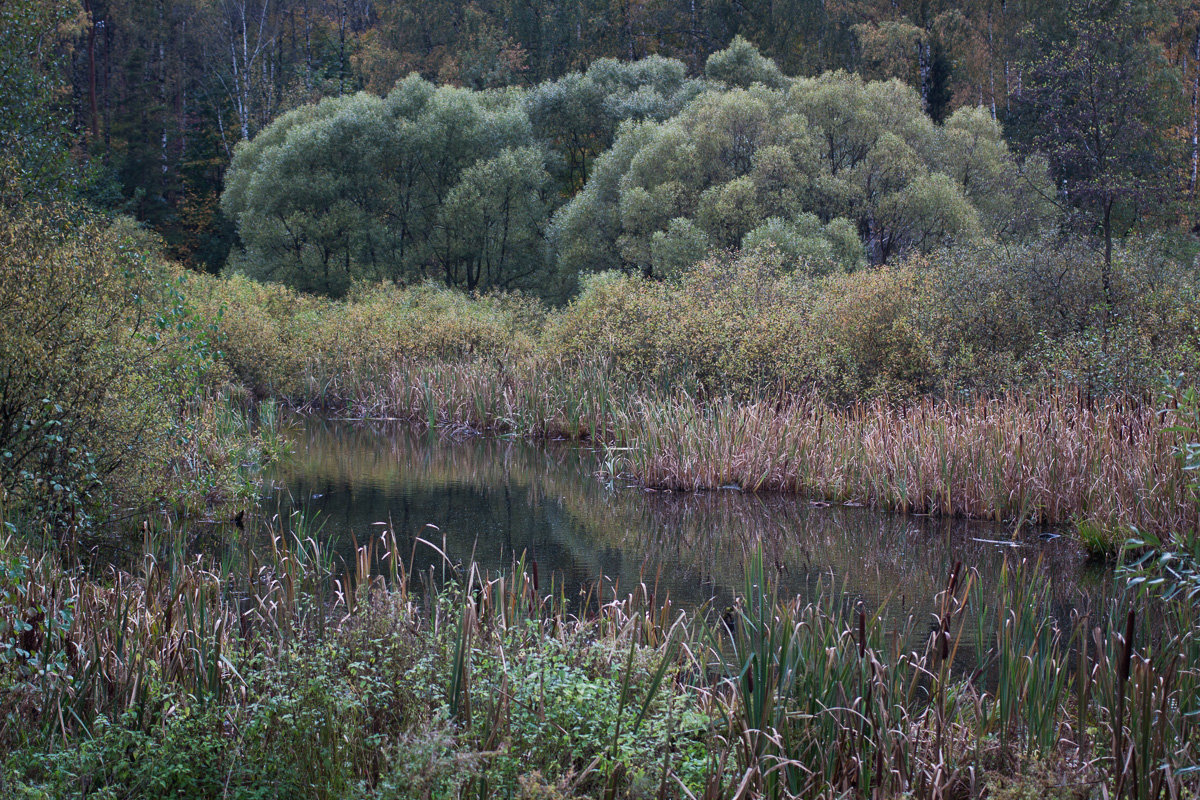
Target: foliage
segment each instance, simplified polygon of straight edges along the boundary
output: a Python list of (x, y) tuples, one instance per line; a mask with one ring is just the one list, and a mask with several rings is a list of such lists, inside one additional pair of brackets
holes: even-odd
[(1161, 370), (1194, 374), (1198, 346), (1197, 327), (1184, 311), (1200, 287), (1194, 265), (1168, 255), (1160, 240), (1136, 239), (1116, 250), (1106, 286), (1103, 256), (1076, 242), (1048, 236), (1022, 245), (957, 248), (938, 253), (922, 268), (926, 281), (913, 306), (914, 321), (931, 339), (938, 371), (951, 386), (995, 392), (1003, 387), (1036, 383), (1077, 386), (1092, 394), (1156, 392)]
[(218, 279), (206, 276), (190, 276), (184, 290), (199, 315), (215, 321), (215, 334), (221, 364), (230, 371), (229, 375), (261, 396), (289, 399), (297, 403), (324, 403), (381, 373), (397, 361), (444, 361), (519, 357), (532, 351), (546, 311), (541, 304), (518, 295), (494, 294), (473, 297), (429, 282), (405, 290), (388, 284), (357, 287), (346, 301), (336, 302), (317, 299), (274, 284), (261, 284), (239, 276)]
[[(808, 218), (793, 226), (774, 221), (746, 237), (755, 245), (734, 259), (711, 259), (660, 284), (608, 274), (586, 280), (581, 295), (549, 319), (543, 338), (544, 352), (555, 358), (597, 358), (642, 381), (687, 386), (697, 380), (708, 392), (750, 395), (767, 386), (785, 386), (792, 391), (814, 390), (835, 401), (884, 395), (895, 397), (1055, 386), (1080, 386), (1093, 394), (1152, 391), (1162, 367), (1194, 374), (1200, 338), (1189, 309), (1200, 289), (1192, 266), (1159, 256), (1154, 242), (1118, 249), (1110, 282), (1111, 305), (1105, 306), (1101, 258), (1087, 249), (1049, 239), (1026, 245), (956, 247), (875, 271), (831, 272), (830, 228)], [(680, 222), (654, 242), (659, 253), (691, 231)], [(788, 238), (807, 223), (809, 238)]]
[(709, 56), (705, 64), (704, 72), (708, 79), (725, 84), (726, 86), (747, 89), (758, 83), (772, 89), (784, 88), (788, 82), (774, 61), (763, 56), (760, 51), (744, 38), (739, 35), (733, 38), (728, 47)]
[(772, 247), (704, 262), (662, 282), (609, 272), (587, 277), (581, 295), (560, 311), (512, 294), (472, 297), (436, 286), (359, 288), (347, 301), (320, 300), (242, 279), (194, 279), (185, 291), (203, 315), (217, 315), (222, 364), (257, 393), (356, 416), (397, 418), (422, 426), (597, 440), (623, 448), (613, 461), (650, 485), (691, 489), (728, 485), (805, 492), (892, 508), (1076, 526), (1096, 552), (1108, 551), (1134, 525), (1163, 536), (1195, 517), (1164, 426), (1143, 399), (1166, 364), (1193, 379), (1199, 343), (1194, 315), (1195, 271), (1152, 241), (1117, 251), (1113, 274), (1115, 306), (1104, 305), (1099, 255), (1049, 239), (1036, 244), (955, 248), (880, 269), (813, 275), (787, 270), (784, 258)]
[(460, 181), (447, 195), (441, 221), (434, 236), (434, 251), (443, 253), (446, 285), (462, 287), (469, 290), (537, 285), (542, 269), (542, 234), (546, 215), (549, 175), (545, 168), (545, 155), (539, 147), (504, 150), (490, 160), (477, 162), (463, 172)]
[[(239, 148), (227, 182), (222, 208), (236, 221), (246, 252), (238, 263), (244, 271), (310, 291), (342, 296), (356, 280), (418, 281), (428, 273), (465, 288), (512, 288), (545, 271), (538, 239), (547, 179), (543, 154), (532, 147), (530, 127), (517, 95), (478, 93), (431, 85), (415, 77), (402, 82), (384, 99), (365, 94), (332, 99), (282, 117), (254, 141)], [(499, 241), (486, 255), (486, 268), (475, 260), (483, 239)], [(508, 228), (515, 232), (511, 243), (502, 240)]]
[(528, 93), (513, 90), (475, 91), (433, 85), (414, 75), (398, 83), (385, 99), (364, 93), (328, 100), (287, 113), (236, 152), (222, 200), (223, 211), (236, 221), (245, 252), (234, 260), (240, 270), (304, 290), (342, 296), (354, 281), (416, 282), (428, 276), (467, 290), (531, 288), (550, 298), (562, 298), (573, 289), (573, 276), (555, 276), (542, 241), (549, 214), (559, 201), (552, 172), (569, 186), (583, 182), (591, 158), (610, 141), (615, 125), (626, 118), (664, 118), (697, 91), (678, 61), (648, 59), (630, 64), (606, 60)]
[[(1120, 555), (1121, 569), (1130, 586), (1170, 601), (1180, 598), (1194, 604), (1200, 604), (1200, 528), (1175, 532), (1170, 540), (1150, 531), (1135, 531), (1136, 535), (1125, 542)], [(1178, 435), (1176, 455), (1180, 466), (1187, 479), (1192, 501), (1200, 506), (1200, 398), (1194, 384), (1186, 386), (1175, 384), (1164, 397), (1165, 404), (1173, 406), (1176, 423), (1172, 431)]]
[[(1037, 229), (1049, 216), (1036, 191), (1046, 189), (1042, 168), (1035, 160), (1023, 165), (1007, 153), (998, 124), (979, 113), (959, 112), (943, 127), (933, 126), (921, 111), (916, 93), (897, 82), (870, 82), (839, 71), (772, 89), (757, 81), (748, 88), (705, 92), (670, 121), (626, 127), (606, 155), (598, 159), (587, 184), (556, 216), (550, 230), (563, 272), (621, 268), (654, 275), (655, 249), (682, 238), (682, 220), (688, 221), (718, 249), (773, 240), (789, 257), (815, 255), (818, 259), (852, 267), (862, 258), (847, 241), (849, 231), (858, 231), (868, 259), (874, 264), (942, 244)], [(832, 229), (813, 236), (813, 218)], [(699, 240), (690, 233), (689, 247)]]
[(555, 80), (548, 80), (530, 87), (525, 103), (535, 136), (561, 157), (565, 191), (572, 194), (582, 187), (589, 175), (592, 161), (611, 145), (621, 122), (645, 120), (662, 121), (674, 115), (703, 88), (702, 82), (688, 78), (685, 64), (676, 60), (652, 56), (631, 62), (605, 58), (594, 60), (584, 72), (571, 72)]
[(846, 218), (838, 218), (823, 226), (816, 214), (802, 213), (792, 220), (772, 216), (744, 236), (741, 245), (743, 250), (748, 251), (765, 248), (774, 248), (782, 258), (784, 263), (805, 274), (820, 275), (837, 270), (851, 271), (865, 264), (865, 251), (852, 224)]
[[(271, 578), (253, 577), (259, 557), (229, 563), (217, 574), (183, 557), (177, 542), (146, 560), (143, 575), (117, 574), (115, 588), (71, 577), (47, 555), (35, 560), (19, 547), (31, 603), (78, 602), (79, 614), (67, 617), (59, 636), (68, 653), (58, 673), (11, 672), (1, 661), (4, 760), (0, 762), (0, 786), (21, 796), (59, 796), (81, 785), (99, 797), (426, 797), (428, 792), (478, 793), (481, 786), (509, 792), (532, 779), (581, 792), (663, 784), (669, 764), (678, 761), (694, 786), (705, 757), (695, 733), (709, 722), (690, 691), (675, 684), (677, 646), (664, 646), (645, 595), (614, 606), (590, 623), (569, 616), (561, 602), (538, 598), (525, 574), (492, 581), (472, 571), (464, 584), (422, 598), (399, 567), (388, 589), (370, 571), (370, 556), (360, 567), (343, 616), (324, 604), (335, 587), (314, 542), (308, 557), (279, 543), (267, 554)], [(254, 612), (242, 612), (223, 590), (251, 592)], [(3, 595), (0, 622), (25, 607)], [(471, 676), (458, 700), (452, 687), (456, 671)], [(635, 614), (646, 615), (646, 634), (638, 634)], [(46, 636), (50, 627), (37, 617), (35, 635)], [(182, 660), (175, 655), (180, 641), (190, 650)], [(542, 620), (553, 621), (558, 633), (544, 631)]]
[(238, 149), (222, 200), (225, 212), (236, 221), (245, 250), (233, 260), (234, 269), (302, 289), (341, 297), (356, 280), (413, 283), (429, 276), (466, 290), (523, 289), (558, 303), (570, 296), (579, 273), (617, 268), (661, 276), (677, 273), (706, 254), (770, 244), (806, 273), (876, 264), (955, 242), (1026, 238), (1051, 220), (1044, 161), (1014, 159), (1005, 145), (998, 122), (981, 109), (958, 111), (939, 127), (923, 115), (917, 94), (897, 82), (868, 82), (843, 72), (785, 81), (771, 62), (741, 39), (711, 58), (708, 84), (686, 79), (683, 64), (655, 57), (628, 64), (607, 60), (527, 91), (472, 91), (430, 84), (413, 75), (400, 82), (385, 99), (363, 93), (323, 101), (288, 113)]
[[(179, 277), (156, 256), (143, 235), (127, 222), (108, 223), (74, 207), (38, 206), (4, 214), (0, 290), (0, 362), (4, 363), (0, 395), (0, 483), (14, 506), (26, 508), (35, 518), (69, 520), (78, 527), (109, 491), (134, 504), (172, 495), (175, 469), (204, 450), (207, 439), (202, 419), (192, 417), (192, 400), (208, 391), (206, 375), (213, 365), (206, 323), (195, 316), (180, 293)], [(221, 478), (218, 493), (228, 489)]]
[(473, 300), (445, 289), (381, 290), (368, 302), (329, 303), (270, 328), (233, 328), (238, 318), (258, 316), (249, 293), (231, 300), (229, 352), (256, 353), (247, 341), (233, 347), (234, 337), (284, 334), (288, 338), (264, 343), (261, 352), (285, 354), (279, 363), (228, 361), (259, 392), (283, 393), (293, 402), (360, 417), (401, 420), (423, 428), (575, 439), (609, 445), (606, 467), (655, 487), (691, 491), (735, 484), (747, 490), (794, 492), (900, 510), (1043, 524), (1077, 524), (1098, 553), (1134, 526), (1162, 537), (1194, 525), (1197, 513), (1173, 454), (1172, 421), (1143, 400), (1137, 383), (1119, 384), (1127, 391), (1103, 396), (1098, 374), (1093, 393), (1064, 374), (1042, 373), (1037, 334), (1019, 339), (1035, 347), (1024, 360), (989, 338), (1007, 331), (940, 329), (942, 313), (977, 313), (969, 294), (923, 295), (925, 263), (815, 280), (784, 274), (761, 259), (706, 263), (675, 282), (651, 282), (610, 272), (592, 277), (580, 298), (558, 313), (510, 297)]
[[(532, 3), (375, 0), (337, 3), (306, 0), (229, 0), (217, 4), (166, 0), (157, 6), (126, 0), (85, 0), (67, 3), (15, 0), (6, 4), (5, 87), (18, 102), (6, 106), (31, 133), (20, 146), (41, 155), (27, 164), (44, 177), (55, 174), (69, 156), (87, 163), (86, 195), (94, 202), (135, 216), (161, 234), (173, 258), (215, 272), (224, 262), (236, 233), (216, 202), (236, 146), (298, 106), (364, 89), (382, 96), (408, 75), (477, 90), (523, 85), (544, 96), (548, 137), (562, 144), (563, 162), (550, 165), (567, 196), (581, 187), (591, 160), (608, 145), (620, 119), (663, 119), (692, 97), (706, 71), (726, 86), (782, 85), (790, 75), (813, 76), (830, 69), (847, 69), (871, 79), (899, 78), (916, 89), (922, 109), (940, 124), (960, 108), (980, 107), (1012, 132), (1021, 127), (1020, 101), (1036, 83), (1044, 53), (1070, 48), (1082, 4), (992, 6), (988, 3), (781, 0), (777, 2), (610, 3), (605, 0), (538, 0)], [(1199, 17), (1185, 4), (1087, 3), (1087, 10), (1103, 25), (1131, 28), (1138, 47), (1132, 60), (1179, 73), (1174, 92), (1156, 96), (1181, 110), (1183, 123), (1163, 130), (1175, 146), (1187, 146), (1199, 111), (1188, 103), (1198, 76), (1193, 48)], [(1180, 197), (1194, 189), (1198, 149), (1190, 145), (1191, 175), (1180, 175)], [(659, 77), (626, 83), (641, 63)], [(588, 76), (589, 65), (601, 65), (604, 75)]]
[(70, 44), (87, 22), (78, 1), (17, 0), (0, 5), (0, 138), (3, 153), (0, 157), (0, 208), (9, 209), (27, 200), (40, 199), (62, 199), (63, 192), (69, 188), (72, 169), (69, 151), (73, 138), (62, 96), (71, 91), (62, 66), (68, 61)]
[(1148, 18), (1154, 13), (1154, 5), (1130, 0), (1080, 0), (1068, 3), (1065, 29), (1051, 40), (1040, 41), (1041, 56), (1031, 65), (1019, 103), (1031, 146), (1047, 154), (1063, 193), (1063, 201), (1086, 212), (1090, 224), (1103, 233), (1107, 262), (1111, 261), (1112, 241), (1122, 228), (1134, 227), (1163, 201), (1172, 198), (1181, 182), (1182, 147), (1169, 133), (1182, 117), (1182, 92), (1160, 49), (1144, 38)]

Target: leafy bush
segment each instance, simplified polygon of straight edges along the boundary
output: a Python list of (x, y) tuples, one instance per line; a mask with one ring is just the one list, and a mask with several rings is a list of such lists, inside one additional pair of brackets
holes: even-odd
[(0, 220), (0, 364), (4, 364), (0, 395), (0, 488), (11, 497), (10, 503), (36, 520), (63, 520), (67, 530), (77, 530), (106, 497), (119, 495), (124, 502), (170, 499), (176, 489), (165, 480), (179, 476), (185, 460), (203, 450), (210, 433), (193, 418), (198, 407), (192, 401), (212, 391), (209, 326), (194, 314), (181, 293), (181, 278), (156, 256), (153, 243), (129, 222), (101, 220), (76, 207), (38, 206), (4, 213)]
[(966, 388), (995, 392), (1008, 387), (1050, 384), (1081, 387), (1090, 393), (1154, 392), (1163, 370), (1195, 376), (1200, 360), (1200, 329), (1191, 310), (1200, 298), (1200, 275), (1189, 259), (1156, 240), (1135, 240), (1116, 250), (1107, 303), (1103, 278), (1103, 256), (1075, 242), (1046, 238), (1024, 245), (961, 247), (933, 254), (919, 269), (925, 278), (919, 292), (909, 300), (914, 318), (933, 348), (934, 367), (947, 389)]
[(327, 399), (336, 386), (349, 387), (382, 375), (391, 364), (413, 360), (454, 360), (519, 356), (530, 353), (546, 312), (539, 302), (514, 294), (469, 295), (429, 282), (405, 290), (386, 283), (357, 286), (345, 301), (332, 301), (311, 297), (279, 285), (263, 284), (238, 276), (221, 279), (194, 274), (185, 289), (206, 319), (214, 320), (221, 361), (235, 378), (262, 396), (283, 397), (303, 403)]
[(1076, 385), (1093, 394), (1153, 391), (1162, 368), (1194, 376), (1200, 365), (1200, 329), (1191, 310), (1200, 299), (1200, 283), (1195, 268), (1176, 258), (1165, 258), (1154, 244), (1118, 249), (1112, 280), (1112, 305), (1105, 304), (1099, 255), (1075, 245), (1047, 241), (1029, 245), (959, 247), (905, 259), (893, 267), (814, 275), (790, 271), (794, 255), (770, 246), (745, 251), (738, 257), (709, 259), (663, 283), (606, 273), (586, 279), (579, 297), (548, 318), (539, 352), (555, 360), (600, 359), (639, 381), (745, 395), (768, 385), (814, 392), (836, 402), (885, 395), (896, 398)]
[(815, 282), (782, 272), (778, 253), (759, 251), (734, 260), (707, 260), (671, 284), (656, 284), (609, 274), (588, 280), (580, 297), (549, 322), (543, 340), (547, 355), (557, 358), (607, 360), (623, 372), (641, 381), (745, 395), (766, 387), (785, 387), (796, 392), (815, 390), (834, 400), (898, 390), (908, 393), (918, 390), (917, 377), (924, 366), (920, 337), (904, 323), (907, 305), (902, 298), (915, 279), (912, 270), (900, 269), (841, 276)]
[(18, 755), (7, 767), (23, 776), (16, 784), (17, 797), (29, 799), (83, 796), (113, 800), (129, 797), (140, 797), (156, 800), (220, 797), (236, 763), (223, 735), (223, 721), (214, 713), (173, 715), (151, 731), (142, 730), (132, 711), (117, 720), (99, 719), (92, 731), (92, 736), (75, 747), (44, 754), (30, 751)]

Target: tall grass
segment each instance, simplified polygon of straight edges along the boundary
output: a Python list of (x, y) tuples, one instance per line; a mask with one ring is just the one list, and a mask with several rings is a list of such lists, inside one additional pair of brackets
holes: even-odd
[(1200, 526), (1200, 514), (1175, 453), (1180, 444), (1177, 412), (1135, 397), (1092, 399), (1077, 393), (1013, 394), (962, 402), (928, 399), (896, 404), (882, 398), (839, 408), (811, 395), (780, 394), (751, 402), (722, 397), (705, 401), (686, 393), (640, 388), (601, 365), (477, 362), (396, 365), (381, 381), (354, 386), (347, 399), (356, 416), (405, 420), (420, 425), (574, 439), (610, 445), (610, 466), (654, 488), (695, 491), (733, 485), (745, 490), (795, 492), (832, 501), (861, 503), (892, 510), (1044, 525), (1088, 523), (1100, 532), (1101, 543), (1111, 547), (1130, 528), (1165, 536)]
[[(974, 797), (1004, 784), (1030, 764), (1058, 762), (1055, 782), (1040, 785), (1032, 774), (1025, 777), (1029, 793), (1086, 792), (1099, 783), (1114, 797), (1175, 797), (1197, 785), (1193, 736), (1196, 662), (1187, 660), (1196, 647), (1195, 608), (1177, 605), (1172, 610), (1187, 618), (1136, 630), (1128, 596), (1063, 631), (1045, 593), (1022, 562), (1003, 575), (995, 603), (985, 605), (970, 576), (953, 570), (940, 597), (941, 612), (926, 626), (913, 621), (902, 631), (883, 629), (879, 615), (830, 600), (807, 605), (773, 595), (759, 561), (750, 566), (740, 612), (708, 631), (727, 676), (715, 691), (730, 759), (721, 762), (720, 785), (740, 796), (788, 797), (855, 796)], [(980, 630), (979, 649), (967, 655), (964, 634), (972, 605)], [(904, 645), (922, 627), (928, 631), (923, 645), (909, 650)]]
[(745, 489), (795, 491), (840, 501), (855, 501), (896, 510), (1042, 524), (1060, 524), (1083, 518), (1115, 531), (1135, 527), (1158, 531), (1193, 529), (1200, 519), (1174, 452), (1178, 439), (1170, 429), (1172, 414), (1131, 398), (1089, 402), (1059, 393), (1040, 397), (1008, 396), (965, 404), (928, 400), (897, 406), (881, 400), (836, 409), (809, 397), (743, 404), (725, 400), (703, 405), (680, 397), (671, 403), (645, 403), (637, 431), (629, 436), (631, 470), (650, 485), (693, 490), (733, 483)]
[[(239, 780), (252, 784), (270, 759), (285, 762), (308, 784), (305, 796), (335, 797), (358, 785), (365, 796), (423, 775), (454, 797), (513, 791), (535, 769), (545, 788), (571, 795), (698, 797), (967, 797), (1020, 784), (1028, 792), (1084, 790), (1099, 783), (1114, 797), (1176, 797), (1200, 788), (1193, 720), (1200, 679), (1200, 622), (1196, 608), (1178, 597), (1150, 604), (1127, 592), (1075, 619), (1063, 619), (1034, 565), (1012, 562), (1001, 574), (991, 602), (973, 574), (954, 565), (926, 620), (886, 613), (890, 600), (870, 609), (833, 590), (812, 604), (778, 592), (759, 551), (731, 608), (683, 613), (646, 582), (572, 605), (553, 582), (540, 583), (535, 562), (517, 561), (506, 575), (488, 575), (469, 565), (445, 583), (413, 570), (387, 530), (361, 545), (351, 563), (335, 563), (320, 547), (311, 521), (280, 520), (265, 550), (244, 549), (217, 560), (188, 556), (176, 539), (145, 534), (138, 570), (88, 578), (7, 538), (0, 624), (0, 739), (15, 753), (48, 752), (65, 759), (118, 724), (145, 737), (165, 737), (178, 721), (215, 714), (226, 731), (212, 745)], [(460, 771), (432, 770), (449, 748)], [(405, 745), (426, 754), (418, 765), (401, 757)], [(269, 744), (292, 740), (286, 753)], [(116, 780), (108, 771), (89, 780)]]

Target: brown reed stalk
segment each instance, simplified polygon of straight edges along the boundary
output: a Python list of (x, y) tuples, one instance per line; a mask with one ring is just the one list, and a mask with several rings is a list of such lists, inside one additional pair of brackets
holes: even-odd
[(1200, 508), (1192, 501), (1175, 455), (1179, 440), (1174, 412), (1132, 396), (1081, 402), (1062, 392), (950, 401), (925, 398), (902, 404), (880, 399), (837, 407), (811, 394), (779, 393), (744, 401), (635, 386), (601, 365), (523, 360), (505, 366), (492, 361), (395, 364), (385, 379), (360, 383), (350, 401), (358, 415), (404, 420), (416, 425), (463, 425), (472, 430), (578, 440), (621, 447), (621, 470), (652, 488), (695, 491), (734, 485), (744, 490), (798, 493), (833, 502), (849, 502), (905, 512), (1009, 521), (1015, 525), (1089, 525), (1095, 547), (1111, 548), (1133, 528), (1160, 536), (1200, 527)]

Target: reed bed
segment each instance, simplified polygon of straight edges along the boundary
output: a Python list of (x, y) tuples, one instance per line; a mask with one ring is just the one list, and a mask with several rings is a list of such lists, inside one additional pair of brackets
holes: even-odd
[(6, 568), (0, 611), (1, 678), (17, 678), (1, 706), (8, 713), (0, 717), (0, 743), (21, 737), (24, 727), (39, 728), (51, 743), (90, 730), (99, 717), (116, 718), (131, 711), (142, 718), (163, 712), (154, 707), (156, 688), (167, 683), (183, 693), (188, 703), (203, 706), (232, 702), (247, 683), (234, 664), (257, 655), (274, 653), (315, 619), (314, 593), (330, 571), (312, 537), (275, 537), (268, 558), (214, 560), (185, 554), (180, 536), (164, 537), (146, 528), (137, 566), (130, 570), (111, 568), (102, 577), (87, 574), (80, 565), (67, 566), (57, 557), (18, 546), (12, 538), (0, 542)]
[(1175, 798), (1200, 790), (1193, 708), (1200, 693), (1200, 619), (1191, 601), (1123, 594), (1064, 621), (1035, 565), (1012, 561), (999, 575), (995, 592), (981, 591), (979, 575), (953, 566), (928, 618), (901, 618), (851, 602), (832, 585), (816, 603), (779, 593), (758, 551), (732, 607), (683, 613), (649, 583), (592, 595), (573, 607), (553, 583), (539, 583), (537, 564), (520, 560), (504, 575), (445, 565), (445, 581), (412, 570), (387, 529), (359, 547), (352, 563), (336, 563), (321, 552), (309, 525), (275, 536), (265, 551), (217, 560), (186, 556), (177, 542), (146, 537), (140, 571), (88, 578), (6, 541), (0, 626), (1, 740), (9, 748), (0, 781), (48, 796), (79, 785), (118, 796), (242, 796), (245, 792), (307, 797), (513, 796), (732, 798), (1083, 796), (1097, 789), (1111, 798)]
[(652, 488), (693, 491), (735, 486), (743, 490), (792, 492), (829, 501), (862, 504), (890, 510), (1041, 525), (1077, 524), (1093, 531), (1092, 546), (1111, 547), (1134, 529), (1160, 537), (1200, 527), (1200, 513), (1177, 456), (1182, 442), (1178, 429), (1196, 409), (1165, 408), (1134, 396), (1091, 400), (1079, 392), (1014, 394), (964, 401), (924, 399), (897, 404), (884, 399), (836, 407), (812, 395), (777, 393), (766, 399), (742, 401), (729, 397), (711, 399), (633, 384), (598, 364), (547, 364), (521, 359), (511, 365), (493, 361), (401, 364), (381, 380), (351, 381), (340, 390), (356, 416), (405, 420), (419, 425), (581, 440), (605, 446), (607, 470), (622, 472)]
[(680, 398), (670, 404), (642, 404), (638, 431), (630, 437), (626, 457), (633, 473), (650, 485), (676, 489), (697, 489), (734, 484), (744, 489), (800, 492), (835, 501), (857, 502), (900, 511), (1053, 525), (1085, 520), (1114, 532), (1137, 528), (1156, 532), (1194, 530), (1200, 520), (1177, 454), (1174, 414), (1128, 398), (1091, 402), (1058, 394), (1034, 398), (1016, 395), (961, 404), (927, 400), (896, 406), (882, 400), (837, 409), (810, 398), (740, 404), (725, 400), (705, 405)]

